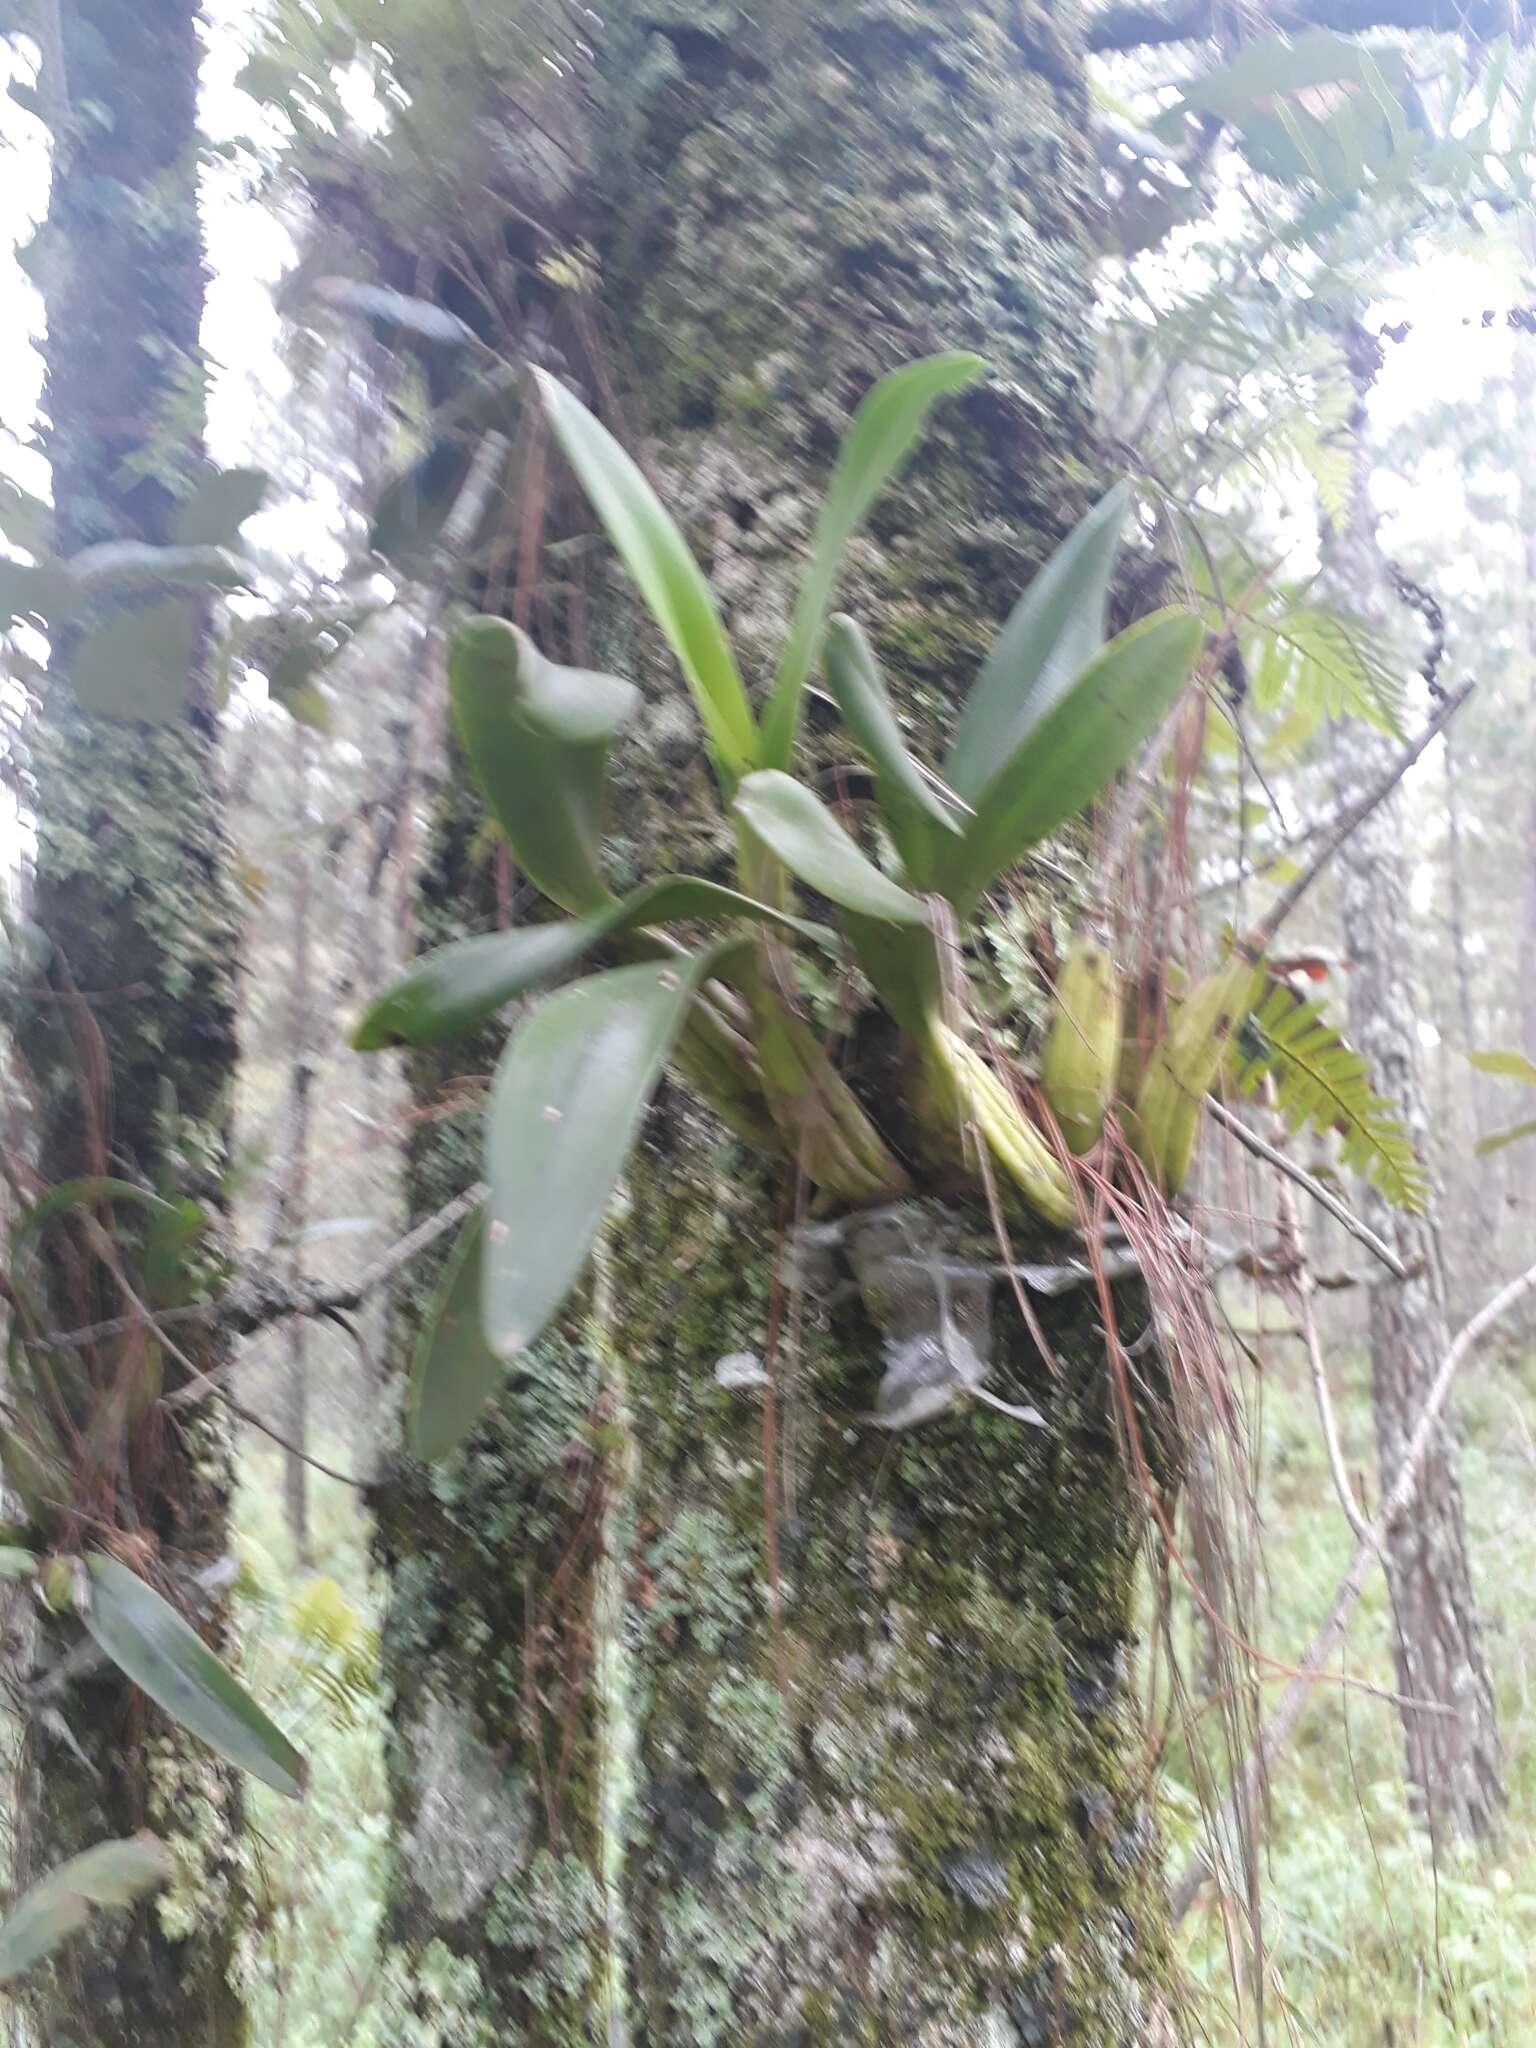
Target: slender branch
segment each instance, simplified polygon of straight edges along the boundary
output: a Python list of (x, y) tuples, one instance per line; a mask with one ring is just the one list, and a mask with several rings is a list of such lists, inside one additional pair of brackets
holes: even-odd
[(1207, 1096), (1206, 1108), (1241, 1144), (1307, 1193), (1380, 1261), (1397, 1280), (1405, 1281), (1412, 1277), (1410, 1270), (1392, 1249), (1332, 1192), (1283, 1153), (1254, 1132), (1216, 1097)]
[(1355, 1606), (1390, 1533), (1414, 1501), (1426, 1459), (1457, 1372), (1486, 1334), (1525, 1296), (1536, 1289), (1535, 1264), (1498, 1291), (1464, 1326), (1442, 1359), (1395, 1478), (1366, 1534), (1359, 1540), (1324, 1621), (1273, 1713), (1263, 1725), (1250, 1755), (1210, 1825), (1210, 1841), (1190, 1859), (1173, 1890), (1175, 1923), (1189, 1910), (1204, 1883), (1214, 1874), (1220, 1843), (1230, 1838), (1239, 1815), (1251, 1811), (1270, 1765), (1283, 1754), (1308, 1703), (1323, 1664), (1344, 1637)]
[[(223, 1321), (236, 1336), (246, 1336), (293, 1316), (341, 1318), (361, 1307), (368, 1298), (470, 1212), (486, 1196), (486, 1183), (478, 1182), (435, 1212), (379, 1257), (358, 1279), (338, 1289), (291, 1289), (248, 1276), (212, 1301), (159, 1311), (144, 1308), (141, 1313), (113, 1318), (66, 1331), (57, 1331), (26, 1337), (26, 1344), (39, 1349), (70, 1349), (146, 1327), (163, 1336), (167, 1327), (190, 1322)], [(218, 1385), (213, 1374), (204, 1374), (166, 1399), (165, 1406), (182, 1406)]]
[[(1380, 28), (1417, 29), (1464, 34), (1477, 41), (1508, 33), (1521, 40), (1528, 12), (1521, 0), (1280, 0), (1266, 10), (1271, 29), (1289, 31), (1319, 26), (1350, 35)], [(1216, 30), (1218, 17), (1225, 12), (1218, 0), (1190, 0), (1190, 4), (1159, 8), (1128, 4), (1104, 7), (1088, 19), (1085, 41), (1089, 52), (1104, 53), (1209, 38)]]
[(1247, 946), (1255, 957), (1267, 951), (1282, 923), (1359, 826), (1384, 802), (1424, 752), (1467, 701), (1476, 686), (1470, 682), (1441, 702), (1418, 736), (1404, 750), (1379, 782), (1339, 816), (1299, 876), (1286, 888), (1249, 935)]
[[(1366, 1540), (1369, 1526), (1355, 1495), (1343, 1455), (1316, 1314), (1317, 1286), (1308, 1260), (1290, 1176), (1282, 1175), (1278, 1180), (1276, 1195), (1282, 1239), (1291, 1263), (1291, 1281), (1299, 1309), (1300, 1322), (1329, 1469), (1344, 1517), (1357, 1538)], [(1278, 1107), (1278, 1092), (1272, 1074), (1266, 1077), (1265, 1094), (1278, 1137), (1286, 1129)]]
[(329, 1466), (293, 1442), (254, 1411), (237, 1401), (223, 1385), (213, 1388), (237, 1417), (267, 1436), (287, 1453), (323, 1475), (362, 1492), (366, 1492), (369, 1481)]

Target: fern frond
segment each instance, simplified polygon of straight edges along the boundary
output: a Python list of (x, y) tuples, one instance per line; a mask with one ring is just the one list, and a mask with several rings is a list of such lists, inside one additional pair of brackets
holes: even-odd
[(1289, 1129), (1298, 1133), (1309, 1127), (1338, 1135), (1343, 1166), (1370, 1179), (1391, 1204), (1417, 1213), (1425, 1207), (1428, 1176), (1393, 1105), (1372, 1089), (1366, 1062), (1324, 1016), (1322, 1004), (1302, 997), (1284, 983), (1275, 982), (1249, 1017), (1239, 1043), (1237, 1085), (1244, 1094), (1254, 1094), (1269, 1074), (1275, 1079), (1278, 1108)]
[(1269, 711), (1281, 705), (1310, 719), (1350, 717), (1361, 719), (1394, 736), (1402, 736), (1405, 693), (1401, 668), (1389, 643), (1368, 624), (1342, 611), (1322, 605), (1296, 605), (1278, 614), (1254, 618), (1250, 635), (1257, 656), (1249, 662), (1255, 705)]

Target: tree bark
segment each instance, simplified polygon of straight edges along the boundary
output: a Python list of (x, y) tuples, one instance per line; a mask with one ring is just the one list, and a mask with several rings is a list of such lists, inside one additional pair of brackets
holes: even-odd
[[(1472, 1585), (1454, 1430), (1447, 1422), (1426, 1457), (1414, 1513), (1393, 1525), (1386, 1548), (1398, 1692), (1450, 1712), (1402, 1710), (1408, 1783), (1422, 1818), (1436, 1841), (1491, 1836), (1503, 1819), (1504, 1787), (1494, 1696)], [(1346, 953), (1350, 960), (1348, 1015), (1351, 1039), (1370, 1062), (1375, 1087), (1401, 1111), (1422, 1152), (1427, 1148), (1428, 1122), (1420, 1071), (1412, 931), (1398, 794), (1368, 816), (1342, 848), (1337, 867)], [(1370, 1287), (1369, 1324), (1373, 1413), (1381, 1484), (1390, 1485), (1448, 1342), (1443, 1270), (1432, 1207), (1419, 1217), (1390, 1207), (1373, 1191), (1362, 1191), (1365, 1217), (1415, 1274), (1409, 1281), (1382, 1280)], [(1370, 499), (1364, 400), (1354, 423), (1355, 475), (1348, 524), (1325, 539), (1325, 571), (1340, 600), (1357, 609), (1380, 606), (1384, 584)], [(1337, 801), (1345, 807), (1378, 781), (1396, 752), (1392, 740), (1357, 720), (1335, 726), (1333, 762)]]
[[(841, 1242), (798, 1258), (781, 1182), (677, 1086), (664, 1087), (586, 1299), (457, 1457), (430, 1473), (403, 1461), (378, 1500), (388, 1570), (395, 1846), (389, 1981), (418, 2024), (464, 2010), (496, 2040), (705, 2048), (727, 2043), (1172, 2043), (1166, 1908), (1129, 1677), (1142, 1505), (1121, 1461), (1096, 1300), (1070, 1295), (1041, 1307), (1059, 1379), (983, 1271), (998, 1255), (983, 1203), (928, 1194), (896, 1224), (846, 1219)], [(649, 460), (723, 597), (749, 674), (767, 675), (839, 433), (877, 373), (934, 347), (976, 345), (995, 366), (985, 390), (943, 414), (913, 470), (882, 501), (841, 594), (871, 630), (912, 727), (930, 736), (950, 715), (997, 621), (1091, 490), (1089, 223), (1094, 191), (1081, 54), (1056, 8), (1008, 0), (759, 0), (752, 8), (623, 2), (606, 11), (602, 264), (607, 363), (647, 414)], [(589, 623), (560, 615), (573, 655), (637, 675), (647, 702), (616, 774), (615, 882), (671, 868), (726, 874), (731, 852), (678, 681), (628, 604), (609, 593)], [(948, 1257), (976, 1264), (975, 1313), (990, 1315), (999, 1390), (1045, 1409), (1044, 1430), (975, 1407), (890, 1438), (864, 1420), (901, 1316), (936, 1318), (933, 1272)], [(498, 1049), (492, 1035), (416, 1063), (411, 1208), (423, 1214), (478, 1176), (483, 1077)], [(474, 808), (451, 791), (423, 882), (419, 940), (429, 946), (488, 916), (496, 894)], [(868, 1094), (882, 1126), (900, 1122), (894, 1097)]]
[[(297, 717), (292, 722), (293, 824), (290, 1024), (291, 1119), (282, 1220), (287, 1243), (290, 1283), (298, 1290), (306, 1278), (303, 1233), (309, 1220), (308, 1180), (316, 1051), (312, 926), (313, 852), (310, 842), (310, 732)], [(308, 1475), (309, 1391), (308, 1319), (295, 1316), (288, 1324), (283, 1396), (285, 1518), (300, 1566), (311, 1566)]]
[[(52, 949), (34, 1000), (25, 1001), (18, 1037), (36, 1087), (37, 1166), (43, 1186), (102, 1171), (154, 1187), (162, 1176), (217, 1215), (234, 1063), (236, 941), (214, 758), (214, 716), (198, 687), (186, 719), (160, 727), (87, 718), (70, 696), (68, 635), (58, 637), (45, 701), (32, 730), (37, 840), (29, 912)], [(199, 48), (195, 0), (59, 0), (45, 51), (44, 92), (54, 123), (53, 188), (38, 253), (47, 320), (45, 401), (60, 553), (109, 540), (163, 541), (201, 455), (203, 255), (196, 199)], [(149, 1825), (172, 1845), (178, 1871), (168, 1890), (133, 1912), (104, 1914), (23, 1989), (48, 2048), (137, 2048), (174, 2041), (224, 2048), (245, 2038), (235, 1972), (241, 1901), (236, 1774), (171, 1724), (110, 1667), (98, 1664), (64, 1686), (25, 1731), (24, 1873), (32, 1877), (92, 1843)], [(231, 1478), (230, 1442), (213, 1407), (168, 1415), (154, 1395), (225, 1359), (222, 1340), (192, 1327), (180, 1360), (139, 1332), (71, 1356), (88, 1389), (61, 1377), (61, 1402), (84, 1401), (64, 1493), (35, 1534), (63, 1550), (117, 1546), (162, 1587), (181, 1589), (224, 1553)], [(124, 1288), (68, 1215), (46, 1233), (44, 1269), (55, 1328), (123, 1314)], [(139, 1215), (126, 1203), (109, 1214), (115, 1253), (128, 1286), (144, 1291)], [(46, 1621), (36, 1643), (39, 1678), (78, 1643), (78, 1623)], [(195, 1618), (216, 1639), (224, 1619), (221, 1595), (193, 1602)]]

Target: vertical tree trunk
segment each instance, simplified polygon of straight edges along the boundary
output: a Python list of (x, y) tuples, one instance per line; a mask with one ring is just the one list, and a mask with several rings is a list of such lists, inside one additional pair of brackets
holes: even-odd
[[(31, 913), (51, 944), (45, 983), (22, 1023), (21, 1044), (37, 1086), (38, 1168), (45, 1185), (102, 1171), (154, 1186), (161, 1175), (217, 1213), (235, 1050), (235, 924), (228, 895), (211, 710), (197, 688), (186, 720), (157, 727), (87, 718), (70, 697), (66, 638), (61, 639), (33, 736), (37, 834)], [(39, 254), (48, 328), (46, 410), (60, 552), (110, 540), (162, 541), (201, 454), (203, 255), (196, 193), (199, 48), (195, 0), (58, 0), (46, 49), (45, 94), (55, 120), (53, 187)], [(234, 1978), (240, 1901), (238, 1788), (233, 1772), (169, 1723), (108, 1666), (86, 1664), (27, 1729), (26, 1866), (34, 1874), (94, 1842), (148, 1825), (171, 1842), (179, 1868), (170, 1889), (134, 1912), (106, 1915), (27, 1988), (48, 2048), (114, 2048), (176, 2042), (226, 2048), (245, 2034)], [(154, 1393), (225, 1359), (222, 1341), (191, 1325), (176, 1356), (139, 1332), (104, 1340), (73, 1358), (102, 1398), (50, 1535), (65, 1549), (117, 1545), (162, 1586), (174, 1585), (210, 1633), (221, 1625), (222, 1599), (193, 1581), (223, 1556), (231, 1472), (229, 1442), (214, 1409), (163, 1410)], [(106, 1265), (66, 1216), (44, 1239), (55, 1324), (122, 1315), (127, 1300)], [(137, 1211), (123, 1204), (111, 1221), (127, 1283), (142, 1293)], [(80, 1638), (75, 1622), (42, 1628), (37, 1661), (49, 1670)], [(111, 1397), (136, 1387), (112, 1434)]]
[[(1004, 1289), (992, 1304), (998, 1383), (1047, 1410), (1044, 1431), (976, 1408), (891, 1439), (861, 1421), (900, 1317), (934, 1317), (935, 1252), (973, 1261), (980, 1305), (996, 1253), (984, 1207), (923, 1202), (896, 1223), (852, 1221), (823, 1255), (844, 1282), (831, 1296), (787, 1287), (783, 1189), (678, 1088), (663, 1091), (586, 1303), (446, 1468), (403, 1468), (382, 1497), (396, 1813), (394, 1982), (421, 2022), (464, 2006), (495, 2039), (703, 2048), (721, 2043), (1171, 2042), (1166, 1915), (1128, 1679), (1141, 1509), (1118, 1456), (1097, 1306), (1070, 1295), (1046, 1309), (1060, 1380), (1036, 1354)], [(629, 370), (668, 500), (685, 518), (758, 679), (777, 643), (837, 437), (876, 372), (940, 345), (978, 346), (997, 368), (984, 393), (946, 414), (916, 468), (883, 502), (845, 594), (872, 630), (905, 710), (920, 730), (946, 718), (998, 619), (1091, 486), (1088, 231), (1092, 186), (1084, 79), (1068, 15), (1028, 0), (759, 0), (751, 8), (624, 1), (607, 11), (604, 314), (615, 343), (602, 377)], [(723, 873), (729, 857), (679, 683), (624, 607), (605, 605), (590, 657), (636, 674), (647, 690), (639, 735), (618, 769), (617, 881), (673, 866)], [(487, 1040), (417, 1065), (412, 1204), (421, 1213), (476, 1177)], [(455, 797), (423, 885), (422, 943), (460, 931), (490, 903), (481, 833)]]
[[(292, 1114), (283, 1221), (289, 1244), (289, 1281), (298, 1290), (305, 1280), (304, 1230), (308, 1222), (308, 1177), (315, 1055), (314, 979), (312, 957), (313, 852), (310, 843), (310, 734), (303, 721), (292, 720), (293, 815), (290, 1043)], [(287, 1443), (284, 1462), (284, 1507), (288, 1528), (300, 1565), (310, 1565), (308, 1465), (309, 1397), (308, 1320), (297, 1316), (288, 1322), (282, 1419)]]
[[(1426, 1462), (1414, 1514), (1399, 1521), (1388, 1540), (1386, 1566), (1392, 1607), (1398, 1691), (1452, 1712), (1403, 1710), (1408, 1785), (1434, 1838), (1491, 1835), (1503, 1818), (1504, 1788), (1493, 1690), (1472, 1587), (1454, 1433), (1447, 1425)], [(1353, 963), (1348, 998), (1350, 1036), (1370, 1062), (1376, 1088), (1397, 1106), (1423, 1150), (1428, 1124), (1420, 1075), (1412, 933), (1398, 801), (1381, 804), (1346, 843), (1337, 863), (1346, 952)], [(1416, 1276), (1402, 1284), (1386, 1278), (1370, 1288), (1369, 1325), (1373, 1410), (1381, 1484), (1390, 1485), (1448, 1342), (1443, 1276), (1433, 1210), (1419, 1217), (1392, 1209), (1372, 1193), (1364, 1195), (1368, 1219)], [(1341, 599), (1357, 609), (1380, 602), (1383, 580), (1370, 499), (1364, 399), (1354, 423), (1355, 475), (1349, 525), (1329, 537), (1325, 552), (1328, 575)], [(1336, 792), (1341, 809), (1381, 779), (1396, 752), (1390, 739), (1357, 721), (1336, 726), (1333, 757)]]

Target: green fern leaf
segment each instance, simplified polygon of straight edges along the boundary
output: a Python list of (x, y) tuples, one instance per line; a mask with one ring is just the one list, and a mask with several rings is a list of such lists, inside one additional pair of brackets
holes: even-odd
[(1323, 605), (1296, 605), (1278, 614), (1254, 619), (1250, 637), (1254, 648), (1249, 664), (1256, 707), (1268, 711), (1284, 702), (1289, 709), (1314, 720), (1356, 717), (1400, 738), (1405, 700), (1402, 673), (1387, 642), (1365, 622)]
[(1288, 1127), (1297, 1133), (1309, 1127), (1338, 1135), (1343, 1166), (1370, 1179), (1391, 1204), (1415, 1212), (1424, 1210), (1428, 1176), (1393, 1105), (1372, 1089), (1367, 1064), (1325, 1017), (1321, 1003), (1303, 998), (1283, 982), (1273, 982), (1245, 1025), (1238, 1049), (1237, 1085), (1244, 1094), (1255, 1094), (1267, 1076), (1274, 1076), (1279, 1110)]

